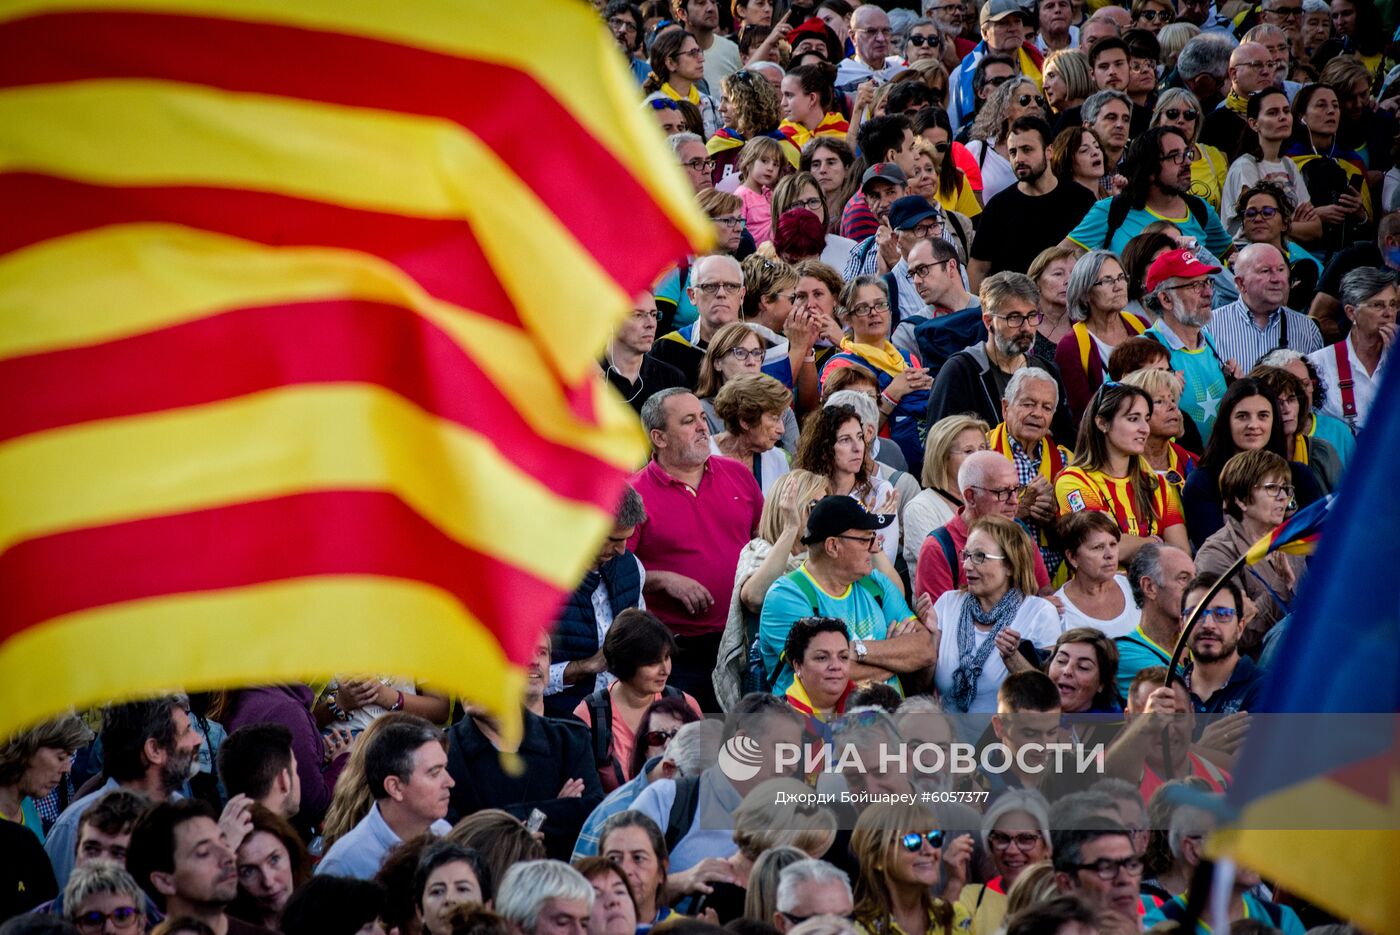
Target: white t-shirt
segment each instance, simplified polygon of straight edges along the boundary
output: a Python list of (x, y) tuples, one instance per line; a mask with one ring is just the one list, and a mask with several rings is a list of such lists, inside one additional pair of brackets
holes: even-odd
[(1241, 192), (1263, 179), (1277, 183), (1290, 193), (1296, 206), (1311, 200), (1306, 184), (1295, 162), (1286, 157), (1278, 161), (1264, 161), (1245, 155), (1236, 160), (1228, 170), (1222, 191), (1220, 217), (1226, 230), (1237, 244), (1243, 244), (1242, 219), (1236, 212), (1235, 207)]
[(958, 507), (940, 494), (930, 489), (924, 489), (905, 506), (902, 518), (904, 533), (904, 553), (907, 566), (911, 571), (915, 569), (923, 542), (932, 531), (945, 525), (957, 514)]
[(828, 233), (825, 238), (825, 245), (820, 256), (820, 260), (838, 271), (844, 270), (857, 246), (856, 241), (834, 234)]
[(967, 148), (978, 161), (983, 181), (983, 203), (989, 202), (994, 196), (1017, 182), (1014, 170), (1009, 160), (999, 154), (990, 141), (975, 140), (967, 144)]
[(1131, 633), (1139, 624), (1141, 611), (1135, 604), (1127, 578), (1121, 574), (1115, 576), (1114, 580), (1123, 594), (1124, 608), (1117, 617), (1107, 620), (1103, 620), (1089, 616), (1073, 604), (1064, 587), (1055, 593), (1064, 604), (1063, 625), (1066, 630), (1079, 627), (1087, 627), (1099, 630), (1109, 637), (1115, 639)]
[[(970, 598), (965, 591), (949, 591), (939, 597), (934, 606), (940, 632), (940, 639), (935, 674), (936, 688), (945, 698), (952, 688), (953, 675), (958, 666), (958, 644), (957, 629), (964, 602)], [(1060, 619), (1055, 607), (1043, 598), (1033, 596), (1025, 598), (1011, 627), (1040, 650), (1052, 646), (1062, 631)], [(997, 691), (1009, 673), (998, 651), (994, 647), (984, 664), (973, 701), (968, 713), (995, 713), (997, 709)], [(975, 642), (978, 647), (989, 637), (990, 631), (980, 632), (974, 627)]]

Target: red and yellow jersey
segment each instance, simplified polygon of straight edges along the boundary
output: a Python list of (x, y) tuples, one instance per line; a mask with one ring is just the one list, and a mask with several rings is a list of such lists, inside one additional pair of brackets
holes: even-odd
[(1065, 469), (1056, 480), (1055, 491), (1060, 513), (1098, 510), (1114, 515), (1122, 533), (1142, 537), (1161, 534), (1168, 527), (1185, 524), (1178, 494), (1164, 477), (1153, 474), (1156, 489), (1150, 507), (1143, 509), (1132, 477), (1113, 477), (1101, 471), (1091, 471), (1079, 466)]

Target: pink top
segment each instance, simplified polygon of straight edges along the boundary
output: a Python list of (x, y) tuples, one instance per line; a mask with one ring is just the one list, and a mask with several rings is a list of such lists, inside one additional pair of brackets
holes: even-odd
[[(942, 545), (930, 534), (921, 545), (916, 568), (914, 595), (928, 593), (935, 601), (943, 594), (954, 589), (953, 572), (948, 566)], [(964, 516), (960, 511), (945, 525), (953, 544), (954, 552), (960, 554), (965, 547), (969, 532)], [(1034, 575), (1037, 585), (1043, 589), (1049, 585), (1050, 578), (1039, 549), (1032, 541), (1032, 553), (1034, 557)], [(962, 573), (960, 568), (958, 576), (962, 580)]]
[(761, 194), (752, 190), (746, 184), (741, 184), (735, 192), (743, 202), (743, 214), (747, 229), (757, 246), (771, 239), (772, 216), (771, 203), (771, 193)]
[[(612, 711), (612, 754), (621, 767), (626, 780), (634, 777), (629, 768), (636, 741), (636, 734), (632, 727), (626, 723), (618, 709), (614, 690), (618, 684), (615, 680), (609, 685), (608, 693)], [(591, 728), (591, 714), (586, 701), (580, 701), (572, 714)], [(617, 784), (610, 770), (600, 771), (600, 778), (603, 782), (605, 792), (611, 791)], [(687, 706), (691, 708), (698, 717), (704, 717), (697, 701), (687, 693), (682, 693)], [(653, 700), (660, 700), (663, 694), (657, 693)]]
[(708, 460), (697, 490), (672, 477), (653, 460), (630, 480), (643, 499), (647, 516), (627, 545), (648, 571), (676, 572), (696, 580), (710, 592), (714, 603), (701, 615), (692, 615), (680, 601), (662, 592), (647, 593), (647, 607), (678, 636), (716, 635), (724, 629), (729, 611), (739, 554), (756, 533), (764, 498), (752, 471), (733, 459), (713, 455)]

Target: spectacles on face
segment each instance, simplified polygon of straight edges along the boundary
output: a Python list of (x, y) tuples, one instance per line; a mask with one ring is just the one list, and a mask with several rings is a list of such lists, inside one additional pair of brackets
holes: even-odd
[(750, 360), (762, 361), (764, 354), (763, 349), (753, 349), (741, 347), (735, 347), (728, 352), (728, 356), (732, 356), (736, 360), (742, 363), (746, 363)]
[(80, 931), (96, 933), (102, 930), (109, 919), (118, 930), (129, 930), (135, 928), (141, 916), (141, 911), (135, 908), (127, 906), (117, 908), (110, 913), (104, 913), (95, 910), (85, 913), (74, 920), (76, 926)]
[(1044, 320), (1044, 314), (1038, 311), (1023, 314), (1015, 313), (1008, 315), (992, 315), (993, 318), (1005, 321), (1012, 329), (1019, 329), (1028, 323), (1033, 326), (1037, 326)]
[(1266, 9), (1261, 12), (1284, 18), (1301, 18), (1303, 11), (1303, 6), (1294, 6), (1290, 7), (1276, 7), (1272, 9)]
[(936, 48), (941, 47), (941, 40), (935, 35), (912, 35), (907, 38), (907, 44), (916, 48), (922, 48), (927, 45)]
[(854, 306), (849, 313), (851, 317), (862, 318), (884, 313), (889, 311), (890, 306), (887, 300), (878, 300), (871, 303), (865, 303)]
[(1271, 219), (1278, 215), (1278, 209), (1272, 206), (1256, 207), (1247, 208), (1242, 215), (1247, 219), (1253, 219), (1261, 217), (1267, 219)]
[(1164, 116), (1171, 121), (1183, 120), (1194, 123), (1199, 118), (1199, 112), (1193, 109), (1181, 109), (1172, 107), (1164, 110)]
[[(1012, 487), (1004, 488), (990, 488), (973, 485), (975, 489), (980, 490), (992, 496), (996, 502), (1007, 503), (1019, 498), (1026, 490), (1026, 486), (1018, 484)], [(967, 557), (967, 553), (963, 552), (963, 557)], [(981, 564), (981, 560), (974, 563)], [(991, 556), (999, 558), (1004, 556)]]
[(878, 536), (874, 534), (867, 536), (859, 536), (844, 534), (834, 537), (836, 538), (848, 540), (862, 543), (863, 547), (868, 551), (874, 551), (878, 546)]
[(1163, 164), (1188, 165), (1197, 161), (1197, 155), (1194, 147), (1186, 149), (1162, 154), (1160, 158)]
[(743, 283), (725, 282), (708, 282), (695, 285), (695, 288), (705, 295), (712, 297), (721, 293), (730, 294), (736, 294), (743, 289)]
[(1382, 301), (1384, 300), (1370, 300), (1365, 302), (1359, 303), (1358, 308), (1368, 308), (1383, 312), (1387, 310), (1394, 312), (1400, 313), (1400, 300)]
[(652, 730), (647, 733), (644, 738), (646, 746), (651, 747), (663, 746), (669, 742), (677, 734), (677, 729), (672, 729), (668, 730)]
[(994, 559), (1003, 560), (1006, 556), (980, 551), (970, 551), (963, 549), (960, 554), (962, 560), (971, 562), (972, 565), (979, 567), (983, 565), (987, 559)]
[(1091, 863), (1083, 863), (1075, 865), (1075, 871), (1091, 871), (1102, 880), (1111, 881), (1115, 879), (1121, 870), (1126, 870), (1131, 875), (1139, 875), (1143, 870), (1143, 860), (1136, 856), (1118, 859), (1102, 858)]
[(1286, 483), (1264, 483), (1266, 484), (1256, 485), (1254, 489), (1263, 490), (1268, 497), (1276, 500), (1292, 498), (1294, 491), (1294, 486)]
[(623, 31), (628, 33), (635, 34), (638, 30), (637, 25), (630, 19), (622, 17), (614, 17), (607, 20), (608, 27), (615, 31)]
[(993, 850), (1002, 851), (1006, 850), (1013, 844), (1024, 853), (1028, 853), (1044, 840), (1041, 835), (1033, 832), (1021, 832), (1014, 835), (998, 831), (993, 831), (988, 834), (988, 843)]
[(857, 28), (851, 31), (860, 34), (879, 36), (883, 35), (887, 37), (892, 36), (893, 32), (892, 28), (888, 27), (880, 28)]
[[(1205, 608), (1201, 610), (1201, 618), (1209, 618), (1213, 617), (1223, 623), (1229, 623), (1236, 619), (1238, 613), (1236, 609), (1228, 607), (1220, 608)], [(1184, 620), (1190, 616), (1190, 610), (1182, 614)]]
[(1149, 22), (1160, 22), (1164, 24), (1168, 24), (1174, 20), (1174, 16), (1170, 11), (1162, 10), (1145, 10), (1139, 14), (1139, 19)]
[(659, 322), (662, 317), (660, 311), (639, 309), (632, 312), (632, 318), (639, 321), (648, 321)]
[(916, 853), (921, 850), (925, 841), (934, 849), (941, 848), (944, 840), (944, 832), (940, 830), (933, 830), (925, 832), (911, 832), (903, 835), (900, 842), (904, 849), (910, 853)]
[(1122, 284), (1126, 285), (1128, 282), (1128, 276), (1121, 272), (1115, 275), (1102, 277), (1094, 281), (1092, 285), (1095, 287), (1111, 287), (1118, 284)]
[(1185, 283), (1174, 286), (1168, 287), (1168, 291), (1188, 291), (1209, 292), (1213, 291), (1213, 287), (1211, 283), (1208, 279), (1202, 279), (1197, 281)]
[(805, 209), (814, 213), (819, 213), (823, 205), (823, 200), (818, 197), (815, 197), (793, 202), (790, 207)]
[(984, 86), (989, 87), (999, 87), (1006, 82), (1011, 80), (1013, 76), (1008, 75), (1006, 76), (992, 76), (984, 77)]
[(927, 238), (935, 234), (941, 230), (943, 226), (943, 221), (939, 218), (932, 218), (919, 223), (910, 231), (918, 238)]
[(681, 163), (684, 167), (692, 171), (699, 171), (712, 172), (716, 165), (716, 161), (712, 158), (697, 158)]
[(704, 59), (704, 50), (698, 47), (688, 50), (684, 50), (678, 53), (679, 56), (689, 56), (698, 59)]
[(911, 278), (918, 279), (923, 279), (929, 276), (932, 272), (945, 264), (944, 263), (923, 263), (909, 268)]
[(745, 219), (741, 216), (720, 216), (713, 219), (717, 224), (732, 228), (741, 228), (745, 226)]

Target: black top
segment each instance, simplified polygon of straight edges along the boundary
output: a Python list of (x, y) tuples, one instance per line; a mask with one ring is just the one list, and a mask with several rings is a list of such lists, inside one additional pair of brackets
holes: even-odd
[(15, 822), (0, 820), (0, 863), (0, 921), (27, 912), (37, 906), (54, 898), (59, 892), (49, 858), (32, 830)]
[(1245, 119), (1223, 105), (1205, 115), (1202, 125), (1199, 142), (1218, 148), (1225, 154), (1228, 160), (1232, 163), (1244, 153), (1247, 140), (1253, 136)]
[(638, 380), (634, 383), (629, 381), (605, 360), (603, 364), (609, 382), (638, 413), (648, 398), (661, 390), (672, 387), (686, 386), (684, 374), (678, 369), (657, 359), (648, 353), (643, 358)]
[(1026, 272), (1037, 255), (1045, 249), (1059, 244), (1095, 203), (1095, 196), (1081, 184), (1060, 183), (1048, 194), (1037, 196), (1026, 195), (1016, 184), (1008, 187), (988, 201), (981, 216), (977, 235), (971, 246), (972, 258), (990, 262), (990, 275), (1002, 271)]
[(649, 356), (681, 372), (683, 379), (683, 385), (692, 391), (696, 389), (705, 351), (704, 346), (691, 345), (682, 341), (658, 338)]

